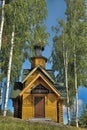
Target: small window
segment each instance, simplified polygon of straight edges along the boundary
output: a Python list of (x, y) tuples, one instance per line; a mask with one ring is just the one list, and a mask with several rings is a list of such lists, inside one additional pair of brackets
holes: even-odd
[(42, 85), (40, 84), (33, 89), (31, 91), (32, 94), (48, 94), (49, 92), (49, 90), (45, 87)]

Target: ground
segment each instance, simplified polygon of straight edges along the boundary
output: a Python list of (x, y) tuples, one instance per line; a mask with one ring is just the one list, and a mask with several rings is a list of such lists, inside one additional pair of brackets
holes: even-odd
[(36, 122), (32, 121), (30, 121), (26, 120), (28, 121), (23, 121), (23, 120), (11, 117), (4, 117), (0, 116), (0, 130), (85, 130), (85, 129), (73, 127), (65, 125), (62, 125), (54, 122), (48, 121), (34, 121)]

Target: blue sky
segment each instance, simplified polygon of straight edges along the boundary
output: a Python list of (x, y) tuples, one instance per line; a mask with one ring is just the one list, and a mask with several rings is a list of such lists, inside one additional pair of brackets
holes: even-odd
[[(52, 39), (54, 35), (54, 33), (52, 31), (52, 26), (56, 26), (57, 24), (57, 19), (63, 19), (64, 17), (64, 12), (66, 8), (66, 6), (64, 0), (46, 0), (47, 4), (48, 12), (48, 16), (46, 20), (47, 32), (50, 33), (49, 41), (47, 42), (49, 42), (49, 46), (46, 46), (45, 51), (44, 50), (43, 55), (47, 57), (48, 58), (49, 58), (51, 53), (52, 47)], [(48, 62), (46, 67), (48, 68), (51, 68), (51, 64), (48, 64)]]

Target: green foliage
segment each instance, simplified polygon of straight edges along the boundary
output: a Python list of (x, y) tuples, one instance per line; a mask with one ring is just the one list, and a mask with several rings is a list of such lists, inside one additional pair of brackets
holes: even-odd
[(87, 21), (85, 0), (65, 0), (66, 4), (66, 10), (65, 14), (66, 18), (65, 20), (59, 20), (58, 22), (58, 26), (54, 28), (55, 34), (53, 41), (53, 48), (52, 55), (53, 69), (56, 71), (58, 71), (58, 75), (56, 76), (57, 80), (61, 82), (62, 81), (63, 83), (65, 78), (64, 69), (64, 59), (66, 51), (67, 51), (68, 55), (68, 81), (69, 89), (70, 105), (70, 107), (73, 102), (73, 98), (71, 98), (75, 95), (74, 78), (74, 44), (76, 48), (75, 52), (76, 51), (77, 69), (78, 87), (81, 85), (86, 86), (87, 86), (87, 79), (86, 81), (87, 75), (87, 39)]
[(81, 127), (87, 128), (87, 108), (85, 106), (85, 109), (84, 107), (81, 115), (79, 119), (79, 123)]
[[(1, 62), (0, 61), (1, 65), (2, 75), (1, 74), (2, 80), (4, 76), (5, 78), (7, 74), (8, 63), (9, 59), (10, 46), (11, 40), (12, 26), (15, 25), (15, 32), (14, 47), (13, 54), (12, 67), (11, 76), (11, 80), (13, 83), (15, 79), (17, 81), (19, 77), (21, 69), (24, 59), (29, 58), (31, 57), (30, 52), (34, 51), (33, 50), (33, 45), (37, 44), (41, 46), (47, 45), (48, 35), (46, 32), (46, 27), (44, 23), (47, 15), (47, 11), (46, 2), (42, 0), (7, 0), (5, 6), (5, 21), (3, 33), (3, 38), (2, 51), (0, 56)], [(27, 40), (27, 44), (26, 42)]]
[(63, 83), (67, 82), (65, 80), (65, 59), (66, 61), (65, 56), (67, 51), (68, 57), (68, 79), (69, 91), (70, 103), (69, 105), (71, 106), (73, 102), (73, 98), (72, 98), (75, 93), (75, 90), (73, 86), (74, 86), (74, 71), (71, 52), (72, 52), (72, 48), (73, 48), (72, 44), (70, 44), (70, 39), (68, 35), (67, 29), (67, 25), (66, 21), (60, 20), (59, 21), (59, 27), (54, 28), (58, 31), (56, 31), (56, 37), (55, 35), (53, 40), (54, 42), (53, 46), (52, 55), (53, 69), (56, 71), (58, 71), (58, 75), (56, 77), (58, 82), (65, 82)]
[[(7, 117), (13, 117), (13, 113), (9, 110), (7, 110)], [(3, 114), (3, 110), (1, 110), (0, 115), (1, 117)]]
[(71, 127), (64, 125), (57, 124), (55, 123), (56, 124), (49, 123), (51, 122), (47, 123), (42, 122), (44, 123), (36, 122), (37, 123), (32, 123), (18, 119), (7, 117), (3, 118), (5, 117), (0, 117), (0, 129), (7, 130), (86, 130), (84, 129), (77, 128), (75, 127)]
[(73, 107), (70, 109), (72, 109), (71, 112), (71, 118), (70, 125), (72, 126), (76, 126), (76, 113), (75, 104), (71, 106)]

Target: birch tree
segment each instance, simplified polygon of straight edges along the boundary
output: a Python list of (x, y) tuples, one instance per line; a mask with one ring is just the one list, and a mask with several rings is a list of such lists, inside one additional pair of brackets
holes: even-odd
[(6, 97), (5, 101), (4, 108), (3, 116), (6, 116), (8, 103), (8, 99), (9, 89), (10, 82), (11, 72), (12, 61), (13, 53), (14, 41), (15, 27), (13, 24), (12, 36), (11, 39), (11, 46), (9, 58), (9, 61), (7, 74), (7, 78), (6, 91)]
[[(78, 127), (78, 88), (80, 85), (84, 85), (87, 86), (86, 77), (87, 79), (87, 65), (86, 60), (87, 56), (87, 52), (86, 35), (87, 37), (86, 29), (86, 25), (84, 22), (86, 17), (85, 12), (86, 14), (85, 1), (83, 0), (66, 0), (66, 9), (65, 13), (66, 19), (62, 21), (67, 24), (65, 25), (67, 26), (61, 26), (63, 27), (61, 31), (60, 27), (55, 29), (59, 31), (59, 33), (58, 35), (54, 37), (53, 51), (52, 55), (53, 61), (53, 66), (55, 70), (59, 71), (57, 78), (59, 78), (62, 73), (61, 73), (62, 71), (64, 75), (64, 72), (63, 59), (65, 60), (64, 56), (65, 58), (69, 60), (66, 60), (67, 66), (65, 67), (66, 69), (65, 74), (67, 78), (67, 74), (68, 76), (68, 85), (67, 84), (64, 86), (68, 86), (67, 92), (69, 91), (69, 106), (73, 105), (71, 104), (74, 98), (76, 99), (76, 127)], [(61, 52), (62, 45), (65, 41), (65, 47), (68, 48), (63, 55), (65, 55), (62, 57), (61, 53), (62, 55), (63, 49)], [(64, 40), (64, 36), (66, 39), (68, 40)], [(81, 8), (82, 10), (79, 9)], [(68, 67), (68, 72), (67, 70)], [(73, 98), (71, 98), (72, 96)], [(61, 79), (60, 80), (61, 82)], [(67, 104), (68, 106), (68, 103)]]
[(66, 100), (67, 104), (67, 113), (68, 125), (70, 125), (70, 104), (69, 91), (69, 60), (70, 56), (69, 58), (70, 45), (66, 43), (68, 43), (68, 37), (66, 31), (66, 22), (65, 24), (62, 20), (60, 23), (60, 24), (63, 23), (62, 26), (63, 31), (62, 32), (62, 45), (63, 49), (62, 50), (64, 63), (64, 67), (65, 81), (66, 92), (66, 96), (67, 102)]
[[(53, 41), (54, 41), (52, 53), (52, 57), (53, 61), (52, 59), (53, 65), (53, 69), (56, 71), (58, 71), (58, 75), (56, 77), (58, 82), (63, 82), (66, 88), (66, 100), (67, 104), (66, 102), (67, 106), (66, 104), (67, 109), (67, 113), (68, 125), (70, 125), (70, 105), (69, 90), (69, 55), (70, 51), (69, 44), (67, 44), (68, 42), (68, 36), (66, 32), (66, 23), (63, 22), (65, 21), (60, 20), (59, 22), (59, 26), (58, 28), (56, 27), (55, 29), (56, 33), (56, 37), (55, 35)], [(60, 33), (61, 30), (61, 35)], [(57, 31), (58, 29), (58, 33)]]
[(2, 100), (2, 91), (0, 87), (0, 114), (1, 116), (1, 112)]
[[(81, 63), (81, 65), (82, 63), (84, 67), (86, 63), (84, 65), (82, 62), (84, 61), (78, 60), (78, 58), (79, 56), (82, 60), (82, 57), (86, 57), (85, 56), (82, 52), (82, 48), (84, 53), (86, 51), (85, 47), (86, 48), (85, 40), (84, 39), (86, 38), (84, 34), (85, 34), (84, 29), (84, 22), (86, 11), (85, 1), (84, 0), (74, 1), (76, 0), (70, 1), (66, 0), (67, 6), (68, 7), (66, 12), (68, 21), (68, 24), (71, 32), (68, 33), (70, 34), (68, 34), (71, 40), (71, 42), (73, 46), (73, 54), (74, 70), (74, 79), (75, 85), (76, 105), (76, 127), (78, 127), (78, 88), (80, 84), (81, 86), (81, 79), (79, 79), (80, 75), (79, 77), (79, 70), (82, 70), (83, 67), (80, 66), (80, 61)], [(80, 8), (82, 9), (80, 12)], [(83, 46), (84, 44), (84, 48)], [(82, 53), (79, 53), (80, 52)], [(78, 68), (80, 69), (77, 69)]]
[(2, 36), (4, 24), (4, 20), (5, 10), (4, 11), (5, 4), (5, 0), (3, 0), (2, 3), (2, 11), (1, 20), (0, 33), (0, 51), (1, 53), (2, 40)]
[(74, 73), (75, 81), (75, 85), (76, 97), (76, 127), (78, 127), (78, 92), (77, 79), (77, 62), (76, 58), (75, 45), (74, 46)]
[[(5, 0), (3, 0), (2, 3), (1, 7), (2, 7), (1, 11), (2, 9), (1, 18), (0, 33), (0, 54), (1, 56), (1, 52), (2, 40), (2, 36), (4, 24), (4, 17), (5, 9), (4, 11), (5, 4)], [(0, 110), (1, 112), (2, 100), (2, 82), (0, 82), (0, 86), (1, 84), (0, 89)], [(0, 76), (1, 74), (1, 64), (0, 66)]]

